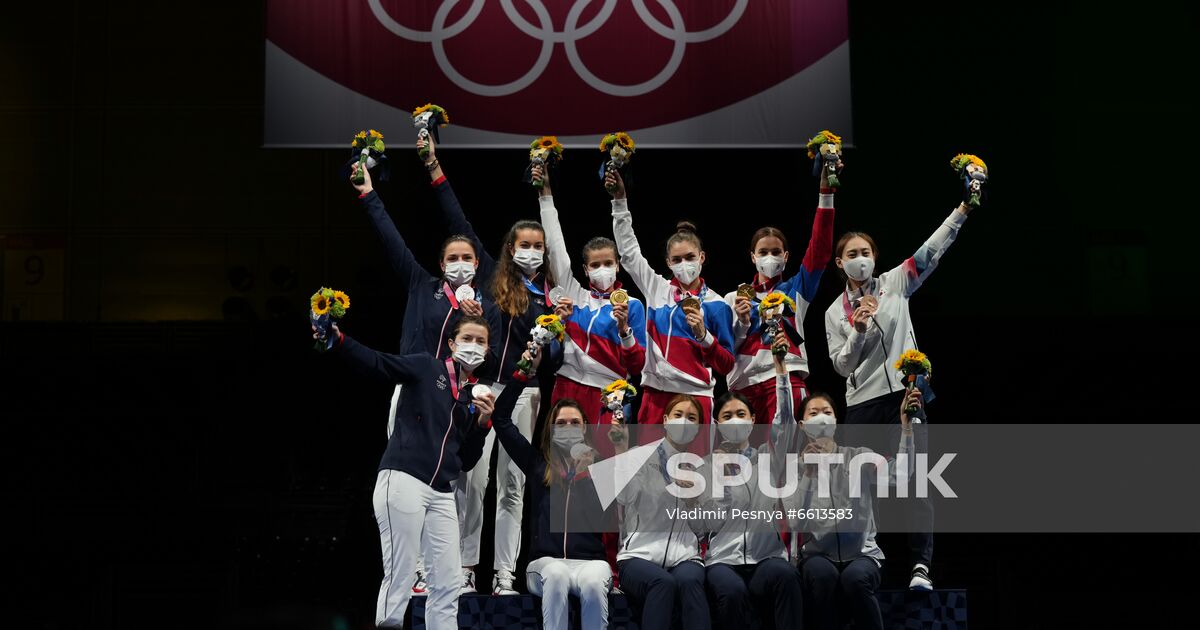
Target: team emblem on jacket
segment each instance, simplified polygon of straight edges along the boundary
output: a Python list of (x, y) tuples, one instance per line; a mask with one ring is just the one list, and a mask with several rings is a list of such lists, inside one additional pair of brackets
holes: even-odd
[(445, 390), (447, 387), (447, 380), (445, 376), (441, 374), (436, 382), (436, 385), (439, 390)]

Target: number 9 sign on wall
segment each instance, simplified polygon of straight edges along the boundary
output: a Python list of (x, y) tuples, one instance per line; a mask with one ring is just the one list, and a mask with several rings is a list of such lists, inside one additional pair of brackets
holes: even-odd
[(528, 137), (554, 133), (570, 147), (594, 146), (601, 135), (614, 129), (630, 130), (641, 147), (802, 146), (817, 128), (851, 129), (847, 0), (459, 0), (268, 0), (265, 87), (265, 145), (277, 147), (343, 147), (348, 133), (367, 125), (405, 136), (413, 107), (433, 101), (450, 111), (453, 124), (441, 131), (443, 144), (462, 147), (528, 147)]

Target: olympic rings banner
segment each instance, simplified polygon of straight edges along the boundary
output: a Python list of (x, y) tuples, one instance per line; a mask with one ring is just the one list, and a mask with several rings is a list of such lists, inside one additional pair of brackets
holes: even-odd
[(399, 140), (411, 131), (410, 110), (429, 101), (447, 108), (452, 124), (440, 133), (446, 147), (527, 147), (531, 137), (553, 133), (569, 147), (594, 147), (602, 134), (622, 129), (632, 133), (640, 147), (801, 146), (819, 129), (836, 129), (850, 144), (851, 122), (847, 0), (426, 0), (267, 0), (264, 145), (271, 147), (344, 147), (355, 131), (371, 126)]

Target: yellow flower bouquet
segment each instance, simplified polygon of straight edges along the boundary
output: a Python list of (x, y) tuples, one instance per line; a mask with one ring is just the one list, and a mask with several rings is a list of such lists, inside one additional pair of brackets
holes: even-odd
[[(925, 354), (915, 349), (907, 349), (894, 364), (893, 368), (903, 373), (907, 392), (910, 391), (917, 386), (917, 376), (925, 376), (927, 381), (932, 375), (931, 363)], [(910, 413), (915, 413), (919, 409), (910, 407), (905, 410)]]
[[(435, 104), (428, 103), (414, 109), (413, 114), (414, 126), (417, 130), (418, 139), (423, 139), (428, 141), (431, 135), (435, 143), (439, 143), (438, 129), (449, 125), (449, 116), (445, 109)], [(423, 160), (428, 157), (429, 153), (428, 145), (419, 151), (420, 156)]]
[[(548, 314), (538, 317), (530, 332), (532, 344), (529, 349), (530, 359), (536, 358), (541, 349), (549, 345), (554, 341), (564, 341), (566, 325), (557, 315)], [(532, 374), (532, 361), (521, 357), (516, 366), (521, 374), (528, 376)]]
[(773, 346), (775, 339), (783, 323), (782, 319), (786, 309), (790, 308), (794, 312), (795, 302), (783, 292), (773, 291), (763, 298), (758, 307), (759, 314), (762, 320), (762, 343), (772, 348), (773, 353), (781, 356), (787, 354), (787, 349), (778, 349)]
[(604, 408), (612, 412), (614, 424), (623, 424), (625, 419), (624, 407), (632, 397), (636, 396), (637, 392), (636, 388), (623, 379), (617, 379), (605, 387), (602, 391), (601, 401)]
[(358, 131), (351, 143), (353, 156), (349, 165), (352, 171), (356, 160), (360, 168), (353, 176), (352, 183), (362, 185), (365, 180), (364, 170), (371, 169), (385, 162), (383, 135), (374, 129)]
[(821, 177), (823, 168), (829, 187), (834, 188), (841, 186), (838, 177), (838, 164), (841, 159), (842, 151), (842, 138), (828, 130), (823, 130), (817, 134), (807, 143), (808, 157), (814, 160), (813, 169), (814, 176)]
[[(599, 145), (599, 150), (603, 153), (608, 153), (609, 159), (602, 166), (599, 174), (602, 181), (606, 179), (608, 172), (619, 172), (624, 180), (629, 180), (626, 170), (632, 156), (636, 150), (636, 146), (632, 138), (628, 133), (622, 131), (605, 135)], [(611, 193), (615, 192), (615, 188), (611, 188), (606, 185), (606, 189)]]
[(543, 136), (533, 141), (530, 145), (530, 163), (525, 172), (525, 180), (539, 190), (545, 185), (542, 179), (533, 177), (532, 170), (535, 166), (542, 166), (544, 171), (548, 175), (554, 171), (563, 157), (564, 148), (555, 136)]
[(310, 297), (310, 321), (317, 334), (317, 342), (315, 346), (317, 350), (326, 350), (331, 344), (329, 333), (334, 323), (345, 315), (350, 306), (350, 298), (342, 291), (323, 287)]
[(979, 207), (984, 202), (983, 186), (988, 180), (987, 167), (983, 160), (976, 155), (959, 153), (950, 162), (952, 167), (964, 181), (963, 202), (974, 208)]

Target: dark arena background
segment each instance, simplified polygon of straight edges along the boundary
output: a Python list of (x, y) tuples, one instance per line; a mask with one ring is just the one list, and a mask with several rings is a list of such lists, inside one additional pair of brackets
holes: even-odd
[[(374, 348), (395, 349), (405, 304), (354, 192), (336, 173), (346, 150), (263, 149), (263, 3), (64, 2), (10, 4), (0, 18), (0, 247), (5, 249), (0, 354), (5, 502), (3, 626), (10, 628), (371, 628), (380, 574), (379, 543), (371, 502), (390, 390), (362, 382), (311, 350), (306, 301), (314, 287), (333, 284), (353, 295), (354, 307), (341, 327)], [(850, 8), (854, 146), (847, 149), (834, 233), (863, 228), (880, 239), (882, 269), (907, 258), (958, 201), (958, 181), (945, 162), (959, 150), (985, 155), (991, 170), (990, 203), (973, 214), (937, 272), (911, 303), (923, 347), (939, 365), (933, 422), (1018, 423), (1126, 424), (1130, 443), (1094, 455), (1097, 481), (1122, 474), (1122, 448), (1154, 449), (1138, 440), (1139, 423), (1194, 422), (1197, 365), (1195, 268), (1198, 16), (1195, 4), (965, 2), (851, 3)], [(937, 588), (967, 590), (971, 628), (1179, 628), (1200, 626), (1194, 601), (1200, 546), (1194, 534), (1136, 534), (1143, 513), (1121, 514), (1127, 497), (1113, 496), (1114, 515), (1130, 521), (1129, 534), (937, 534)], [(791, 236), (793, 271), (810, 229), (817, 186), (802, 150), (647, 150), (639, 152), (630, 197), (642, 246), (660, 270), (662, 245), (678, 219), (692, 219), (705, 241), (707, 282), (725, 292), (750, 279), (749, 238), (759, 224), (776, 224)], [(514, 219), (538, 217), (536, 194), (518, 178), (528, 159), (523, 151), (445, 149), (437, 154), (476, 229), (493, 249)], [(445, 233), (426, 174), (412, 152), (406, 120), (368, 122), (388, 133), (394, 178), (376, 186), (421, 263), (432, 263)], [(611, 233), (608, 198), (595, 176), (600, 157), (576, 149), (553, 185), (572, 255), (588, 236)], [(832, 263), (805, 325), (814, 389), (843, 392), (825, 349), (822, 314), (840, 288)], [(903, 588), (906, 566), (885, 564), (884, 588)], [(484, 535), (480, 583), (490, 583), (491, 528)], [(1039, 437), (1026, 425), (1001, 450)], [(1190, 479), (1181, 481), (1180, 501), (1198, 500)]]

